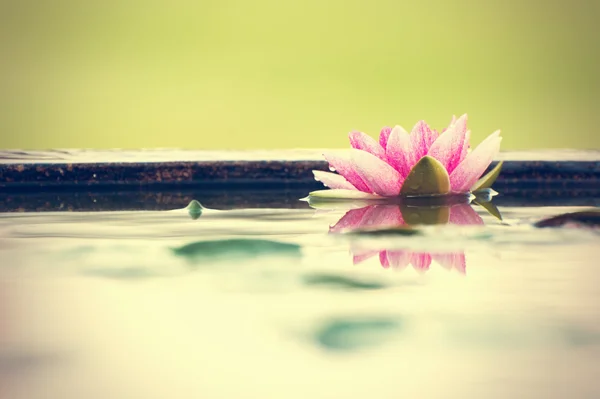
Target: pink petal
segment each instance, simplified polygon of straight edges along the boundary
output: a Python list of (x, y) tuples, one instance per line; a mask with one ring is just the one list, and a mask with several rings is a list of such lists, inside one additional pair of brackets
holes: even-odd
[(384, 148), (374, 139), (370, 136), (364, 133), (360, 132), (350, 132), (349, 137), (350, 141), (353, 148), (371, 153), (372, 154), (384, 161), (387, 161), (386, 154)]
[(357, 254), (353, 254), (353, 265), (356, 265), (378, 254), (380, 252), (377, 250), (370, 250), (368, 251), (362, 252)]
[(383, 127), (380, 133), (379, 139), (379, 143), (384, 150), (387, 148), (387, 143), (392, 129), (389, 127)]
[(404, 225), (401, 212), (398, 205), (370, 205), (362, 208), (349, 210), (336, 224), (329, 229), (329, 233), (338, 233), (350, 229), (355, 229), (367, 227), (387, 227)]
[(416, 162), (416, 160), (413, 153), (411, 139), (408, 133), (401, 126), (395, 126), (392, 130), (388, 139), (386, 150), (386, 152), (389, 164), (399, 172), (402, 177), (406, 177)]
[(359, 191), (368, 192), (372, 192), (355, 170), (353, 162), (350, 157), (350, 151), (346, 154), (342, 155), (331, 153), (325, 153), (324, 156), (331, 168), (335, 170)]
[(420, 160), (423, 156), (427, 155), (428, 151), (431, 146), (435, 141), (438, 135), (429, 127), (425, 121), (419, 121), (414, 127), (410, 134), (412, 146), (412, 150), (414, 153), (414, 157), (416, 161)]
[(360, 223), (360, 227), (375, 227), (379, 228), (400, 226), (405, 224), (402, 217), (400, 209), (398, 205), (371, 205), (363, 209), (367, 209)]
[(464, 114), (442, 134), (437, 139), (431, 146), (428, 152), (429, 155), (437, 159), (450, 173), (454, 169), (448, 169), (456, 167), (464, 146), (466, 133), (467, 115)]
[(412, 257), (411, 252), (407, 251), (403, 251), (397, 250), (392, 251), (388, 250), (387, 253), (387, 258), (391, 266), (397, 269), (402, 269), (408, 266), (410, 262)]
[(461, 274), (465, 274), (466, 268), (466, 259), (465, 254), (461, 252), (462, 253), (451, 253), (437, 254), (433, 255), (433, 259), (443, 267), (449, 270), (453, 269), (457, 269)]
[(389, 263), (386, 251), (381, 251), (379, 254), (380, 263), (382, 267), (387, 268), (389, 268), (390, 267), (390, 263)]
[(463, 252), (459, 254), (455, 254), (454, 259), (453, 267), (460, 273), (464, 275), (465, 273), (466, 275), (466, 256)]
[(472, 206), (468, 204), (458, 204), (460, 205), (455, 205), (450, 208), (449, 223), (457, 225), (483, 225), (484, 223), (482, 219)]
[(432, 260), (431, 255), (428, 253), (413, 253), (411, 258), (411, 262), (414, 268), (420, 271), (424, 271), (428, 270), (431, 264)]
[(443, 253), (439, 253), (441, 254), (432, 254), (432, 259), (438, 263), (439, 265), (448, 270), (452, 269), (453, 265), (453, 254)]
[(332, 189), (341, 189), (356, 190), (356, 188), (350, 183), (341, 175), (323, 171), (313, 170), (313, 174), (316, 180), (321, 182), (326, 186)]
[(465, 159), (468, 154), (468, 150), (470, 149), (470, 141), (471, 131), (469, 130), (468, 129), (465, 135), (464, 143), (458, 159), (450, 166), (452, 171)]
[(396, 196), (399, 194), (403, 179), (397, 171), (388, 164), (375, 156), (367, 152), (359, 150), (352, 150), (352, 154), (351, 158), (353, 162), (354, 169), (370, 190), (376, 194), (384, 196)]
[(365, 208), (353, 209), (348, 211), (344, 215), (334, 226), (330, 227), (329, 232), (332, 233), (338, 233), (350, 229), (355, 229), (361, 227), (361, 222), (363, 218), (369, 209), (369, 207), (363, 207)]
[(478, 179), (486, 170), (500, 150), (501, 137), (499, 137), (500, 131), (496, 131), (491, 135), (487, 137), (484, 141), (465, 157), (465, 158), (450, 175), (451, 188), (453, 192), (458, 193), (468, 192)]

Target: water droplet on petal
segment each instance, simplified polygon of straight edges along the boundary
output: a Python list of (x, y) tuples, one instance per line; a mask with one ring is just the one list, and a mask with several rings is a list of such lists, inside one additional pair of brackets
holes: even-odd
[(335, 172), (336, 170), (334, 167), (330, 166), (329, 165), (329, 169), (331, 172)]

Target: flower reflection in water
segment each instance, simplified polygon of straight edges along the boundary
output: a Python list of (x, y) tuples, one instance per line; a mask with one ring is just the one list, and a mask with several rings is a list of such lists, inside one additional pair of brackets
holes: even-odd
[[(439, 206), (408, 206), (400, 204), (377, 204), (367, 205), (361, 208), (349, 210), (337, 223), (330, 228), (329, 233), (334, 234), (359, 230), (375, 231), (403, 227), (409, 228), (420, 225), (440, 225), (481, 226), (485, 224), (482, 219), (469, 203), (459, 203), (459, 204)], [(464, 250), (440, 251), (429, 251), (401, 249), (364, 248), (353, 246), (351, 251), (355, 265), (378, 255), (381, 265), (385, 268), (405, 269), (409, 264), (418, 271), (427, 271), (434, 261), (448, 270), (455, 269), (462, 274), (466, 274), (466, 259)]]

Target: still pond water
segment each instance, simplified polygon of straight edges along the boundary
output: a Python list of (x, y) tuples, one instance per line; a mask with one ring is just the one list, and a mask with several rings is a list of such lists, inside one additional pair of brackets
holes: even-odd
[[(580, 209), (559, 207), (500, 207), (502, 222), (479, 206), (463, 204), (433, 209), (418, 209), (387, 205), (348, 204), (324, 209), (273, 209), (205, 210), (195, 219), (185, 210), (155, 212), (27, 213), (0, 213), (0, 397), (14, 399), (203, 398), (600, 398), (600, 248), (598, 231), (577, 228), (537, 229), (530, 224), (545, 216)], [(343, 234), (357, 228), (381, 228), (422, 221), (439, 223), (384, 234)]]

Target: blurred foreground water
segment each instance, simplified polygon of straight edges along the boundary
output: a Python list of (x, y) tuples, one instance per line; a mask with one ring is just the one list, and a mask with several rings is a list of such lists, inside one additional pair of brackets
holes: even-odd
[[(530, 224), (543, 217), (579, 209), (562, 207), (529, 208), (501, 207), (502, 222), (478, 206), (460, 205), (423, 213), (392, 206), (319, 209), (204, 210), (195, 220), (186, 210), (154, 212), (0, 213), (0, 398), (99, 398), (396, 398), (600, 398), (600, 303), (599, 236), (597, 230), (582, 228), (536, 229)], [(385, 235), (371, 234), (367, 227), (389, 228), (415, 219), (437, 222)], [(343, 234), (359, 227), (364, 234)]]

